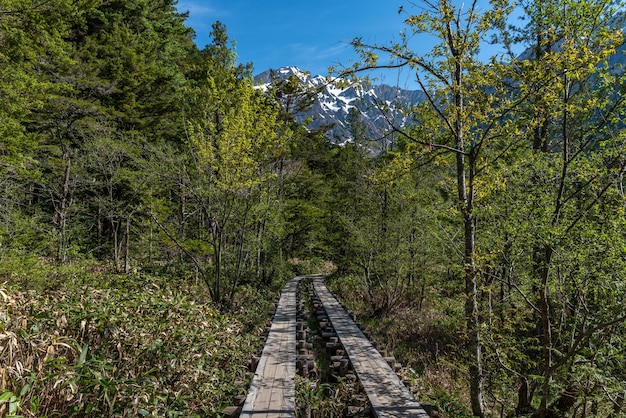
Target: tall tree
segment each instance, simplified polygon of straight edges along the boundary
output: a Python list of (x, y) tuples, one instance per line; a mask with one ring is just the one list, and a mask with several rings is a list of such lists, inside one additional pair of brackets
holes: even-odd
[[(463, 260), (465, 283), (464, 293), (467, 340), (471, 359), (469, 363), (471, 406), (475, 416), (484, 416), (484, 394), (483, 353), (478, 293), (479, 267), (477, 261), (477, 195), (480, 184), (480, 176), (506, 146), (501, 139), (511, 127), (506, 121), (506, 117), (513, 107), (504, 91), (501, 63), (494, 60), (486, 64), (476, 59), (482, 42), (487, 38), (493, 25), (500, 25), (511, 10), (506, 1), (493, 2), (491, 10), (480, 12), (476, 1), (458, 6), (447, 0), (434, 2), (425, 1), (421, 13), (407, 17), (406, 22), (413, 33), (429, 33), (441, 42), (428, 54), (422, 55), (410, 48), (407, 35), (399, 43), (390, 45), (367, 45), (357, 38), (353, 43), (364, 59), (355, 69), (410, 67), (415, 70), (416, 79), (426, 94), (428, 106), (423, 108), (434, 115), (423, 120), (436, 122), (424, 129), (425, 136), (414, 136), (398, 127), (393, 128), (412, 141), (438, 153), (447, 152), (454, 156), (454, 168), (456, 179), (457, 210), (462, 221), (464, 241)], [(388, 63), (378, 63), (381, 52), (390, 58)]]
[[(147, 2), (129, 0), (110, 2), (90, 1), (76, 4), (77, 10), (67, 20), (65, 60), (49, 63), (48, 80), (60, 89), (57, 95), (46, 97), (43, 107), (29, 125), (29, 130), (40, 134), (46, 146), (39, 151), (41, 166), (46, 173), (37, 186), (49, 196), (47, 201), (54, 212), (51, 218), (58, 244), (57, 259), (63, 262), (67, 257), (68, 248), (83, 245), (85, 250), (96, 248), (95, 254), (104, 255), (98, 248), (112, 248), (115, 260), (119, 260), (119, 216), (129, 222), (141, 203), (134, 189), (123, 190), (119, 182), (114, 198), (116, 207), (126, 209), (114, 217), (102, 216), (104, 200), (94, 196), (109, 189), (93, 185), (100, 172), (86, 170), (80, 173), (79, 167), (94, 167), (91, 150), (101, 149), (102, 141), (111, 141), (114, 149), (127, 149), (165, 140), (180, 140), (183, 131), (172, 127), (180, 126), (178, 105), (176, 99), (185, 81), (181, 62), (187, 52), (193, 51), (190, 30), (183, 25), (184, 15), (177, 13), (171, 1)], [(120, 170), (140, 171), (137, 159), (122, 158)], [(81, 239), (83, 229), (97, 231), (91, 243)], [(70, 215), (89, 212), (93, 216), (71, 219)], [(132, 198), (133, 202), (122, 202), (127, 197)], [(134, 166), (125, 167), (132, 159)], [(104, 193), (110, 201), (112, 193)], [(109, 242), (102, 247), (102, 238)], [(86, 225), (91, 218), (95, 223)], [(127, 224), (124, 230), (131, 231)]]
[[(615, 1), (601, 1), (579, 2), (563, 1), (522, 3), (529, 19), (522, 36), (529, 48), (527, 53), (511, 66), (517, 70), (512, 75), (521, 94), (529, 92), (521, 121), (533, 133), (529, 140), (532, 153), (526, 162), (525, 197), (514, 209), (527, 211), (521, 218), (528, 221), (528, 244), (532, 249), (529, 278), (538, 324), (537, 334), (541, 342), (540, 372), (542, 376), (539, 407), (536, 416), (565, 413), (575, 404), (582, 389), (571, 380), (577, 372), (572, 362), (586, 343), (602, 344), (596, 340), (597, 335), (626, 319), (621, 315), (611, 315), (616, 300), (606, 299), (604, 308), (582, 314), (575, 307), (582, 303), (588, 306), (596, 293), (593, 286), (585, 285), (590, 269), (596, 278), (611, 281), (610, 276), (599, 272), (596, 266), (581, 264), (586, 251), (575, 244), (587, 231), (596, 230), (610, 212), (620, 213), (614, 198), (619, 189), (615, 179), (622, 177), (625, 167), (619, 120), (623, 117), (622, 83), (609, 62), (623, 40)], [(529, 407), (529, 399), (520, 400), (520, 408)], [(602, 261), (588, 261), (601, 266)], [(558, 374), (560, 382), (553, 381)]]
[[(2, 127), (11, 126), (12, 133), (3, 136), (5, 156), (18, 157), (7, 166), (9, 173), (22, 172), (17, 176), (32, 192), (31, 201), (47, 201), (52, 209), (51, 219), (53, 226), (52, 239), (57, 243), (56, 258), (62, 261), (66, 255), (68, 236), (68, 215), (72, 205), (71, 192), (72, 175), (68, 161), (72, 158), (66, 140), (53, 150), (49, 149), (51, 129), (42, 128), (40, 115), (46, 112), (47, 104), (67, 94), (69, 87), (67, 83), (58, 79), (58, 74), (65, 68), (72, 65), (70, 37), (73, 22), (81, 21), (83, 12), (89, 2), (68, 2), (62, 1), (34, 2), (5, 2), (2, 6), (3, 58), (13, 63), (9, 66), (1, 65), (8, 83), (1, 83), (10, 89), (3, 102), (14, 104), (4, 107), (6, 119)], [(56, 188), (42, 187), (47, 177), (41, 175), (46, 169), (42, 157), (58, 166), (60, 173)], [(65, 126), (57, 125), (52, 136), (58, 137), (75, 119), (65, 114), (68, 120)], [(30, 171), (23, 170), (26, 163)], [(15, 101), (8, 98), (15, 95)]]
[[(201, 75), (189, 89), (186, 115), (187, 139), (184, 149), (188, 157), (182, 170), (180, 186), (186, 200), (184, 214), (187, 224), (194, 225), (195, 233), (190, 233), (188, 228), (168, 232), (195, 265), (206, 283), (215, 302), (225, 302), (237, 286), (250, 263), (250, 255), (255, 253), (254, 246), (255, 229), (276, 211), (277, 184), (276, 163), (280, 158), (285, 146), (285, 136), (278, 136), (278, 105), (254, 88), (249, 66), (239, 65), (223, 24), (218, 22), (213, 25), (213, 42), (203, 50), (198, 75)], [(165, 221), (159, 223), (166, 229)]]

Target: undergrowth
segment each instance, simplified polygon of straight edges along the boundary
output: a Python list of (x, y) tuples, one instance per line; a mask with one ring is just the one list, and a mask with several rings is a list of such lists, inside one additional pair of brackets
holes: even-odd
[(401, 371), (402, 380), (410, 382), (418, 401), (435, 405), (444, 417), (462, 418), (471, 416), (466, 390), (468, 377), (463, 362), (458, 360), (464, 358), (464, 344), (462, 338), (463, 320), (461, 307), (452, 300), (440, 297), (429, 298), (418, 310), (409, 299), (383, 314), (375, 315), (367, 303), (366, 291), (360, 279), (354, 276), (335, 277), (328, 283), (330, 290), (344, 302), (352, 312), (356, 313), (358, 321), (364, 324), (374, 340), (383, 342), (390, 353), (405, 366)]
[(270, 303), (269, 293), (264, 298), (259, 290), (244, 289), (238, 304), (230, 312), (221, 312), (212, 306), (203, 288), (185, 281), (139, 273), (131, 275), (113, 275), (80, 267), (63, 272), (45, 267), (46, 272), (55, 272), (56, 276), (43, 281), (8, 278), (0, 286), (0, 417), (168, 416), (216, 416), (236, 395), (243, 394), (251, 377), (246, 365), (249, 358), (259, 347), (258, 337)]
[[(355, 397), (357, 384), (340, 378), (337, 383), (324, 382), (319, 379), (312, 379), (296, 376), (296, 403), (298, 407), (295, 414), (296, 418), (316, 416), (330, 418), (337, 418), (346, 416), (347, 406), (363, 404), (363, 401)], [(355, 417), (367, 416), (363, 413), (355, 413)]]
[[(330, 371), (330, 356), (326, 349), (326, 343), (320, 332), (320, 325), (316, 317), (313, 304), (310, 295), (313, 287), (311, 279), (301, 283), (301, 293), (305, 303), (305, 308), (308, 313), (307, 318), (307, 324), (309, 331), (308, 342), (312, 343), (314, 356), (318, 375), (302, 377), (297, 375), (295, 383), (296, 407), (295, 418), (314, 416), (331, 418), (348, 416), (348, 406), (364, 406), (365, 400), (364, 396), (359, 397), (359, 383), (346, 378), (332, 375)], [(370, 416), (363, 412), (349, 415), (355, 417)]]

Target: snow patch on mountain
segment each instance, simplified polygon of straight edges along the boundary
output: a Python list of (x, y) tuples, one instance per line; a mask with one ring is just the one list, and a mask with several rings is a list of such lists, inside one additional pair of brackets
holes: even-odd
[(308, 128), (315, 129), (325, 126), (330, 126), (326, 134), (332, 142), (341, 144), (353, 140), (349, 125), (348, 116), (352, 109), (358, 109), (361, 121), (370, 140), (383, 142), (388, 141), (386, 134), (390, 131), (389, 120), (400, 127), (408, 123), (408, 118), (403, 115), (402, 108), (421, 103), (425, 98), (423, 91), (412, 91), (386, 85), (365, 86), (364, 84), (352, 84), (340, 79), (330, 80), (320, 75), (314, 76), (293, 66), (263, 72), (255, 77), (255, 83), (258, 88), (266, 90), (271, 87), (272, 83), (279, 81), (285, 81), (294, 75), (307, 88), (315, 93), (315, 99), (309, 108), (294, 114), (296, 121), (302, 123), (308, 118), (313, 119)]

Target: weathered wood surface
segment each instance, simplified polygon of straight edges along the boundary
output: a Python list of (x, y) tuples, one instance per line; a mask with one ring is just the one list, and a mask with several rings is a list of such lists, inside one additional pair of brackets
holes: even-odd
[(272, 324), (241, 413), (240, 417), (268, 417), (277, 418), (295, 417), (295, 386), (296, 344), (296, 292), (300, 278), (298, 277), (288, 282), (281, 295)]
[(323, 305), (339, 339), (345, 350), (374, 410), (376, 417), (385, 418), (409, 417), (418, 418), (428, 418), (429, 416), (404, 385), (382, 356), (373, 346), (335, 298), (328, 290), (325, 285), (323, 279), (317, 277), (314, 281), (314, 288)]

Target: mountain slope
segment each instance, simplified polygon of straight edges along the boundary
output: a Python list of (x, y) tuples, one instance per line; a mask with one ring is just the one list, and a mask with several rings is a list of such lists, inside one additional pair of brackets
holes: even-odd
[(294, 76), (309, 90), (314, 92), (314, 99), (310, 107), (303, 111), (293, 113), (297, 122), (302, 123), (309, 117), (313, 120), (308, 126), (312, 129), (330, 125), (327, 135), (332, 142), (341, 144), (354, 139), (350, 129), (349, 116), (351, 109), (357, 109), (360, 116), (360, 120), (369, 140), (381, 142), (386, 142), (386, 134), (389, 130), (389, 120), (400, 126), (408, 124), (408, 119), (401, 114), (401, 107), (420, 103), (426, 98), (422, 91), (405, 90), (387, 85), (366, 86), (362, 84), (350, 85), (341, 81), (330, 83), (322, 76), (313, 76), (295, 67), (284, 67), (277, 70), (269, 70), (255, 76), (255, 82), (259, 88), (269, 88), (273, 82), (285, 81)]

